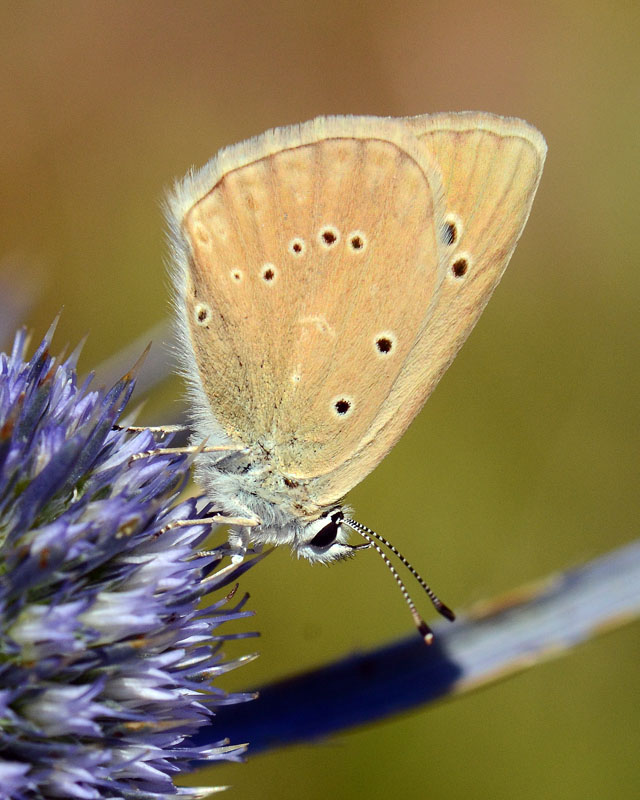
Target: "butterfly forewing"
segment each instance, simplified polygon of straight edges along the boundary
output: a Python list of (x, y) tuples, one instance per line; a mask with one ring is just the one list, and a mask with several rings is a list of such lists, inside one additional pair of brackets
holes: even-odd
[(365, 118), (326, 118), (253, 141), (226, 154), (176, 193), (172, 212), (179, 215), (188, 258), (183, 290), (188, 333), (194, 350), (200, 382), (216, 419), (231, 436), (244, 443), (260, 443), (272, 456), (274, 466), (289, 477), (314, 479), (323, 474), (329, 481), (354, 454), (377, 422), (425, 326), (444, 275), (446, 250), (441, 237), (444, 209), (439, 174), (429, 155), (402, 122)]

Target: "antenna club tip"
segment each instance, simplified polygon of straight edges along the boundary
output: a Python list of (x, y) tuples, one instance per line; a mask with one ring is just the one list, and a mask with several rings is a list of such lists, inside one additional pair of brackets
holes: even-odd
[(455, 621), (456, 617), (455, 613), (447, 606), (443, 603), (440, 602), (437, 609), (440, 614), (451, 622)]
[(427, 624), (422, 620), (417, 626), (418, 630), (424, 641), (426, 645), (431, 645), (434, 640), (434, 635), (432, 631)]

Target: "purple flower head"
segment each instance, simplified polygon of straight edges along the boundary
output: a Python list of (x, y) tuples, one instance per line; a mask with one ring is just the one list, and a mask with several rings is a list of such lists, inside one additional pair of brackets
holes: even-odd
[(0, 354), (0, 799), (35, 800), (42, 798), (120, 798), (203, 797), (210, 789), (178, 788), (171, 779), (197, 760), (240, 758), (245, 747), (222, 741), (198, 748), (188, 741), (202, 726), (209, 726), (216, 707), (248, 699), (249, 695), (230, 695), (210, 685), (213, 677), (243, 661), (223, 662), (219, 649), (226, 636), (218, 631), (220, 624), (249, 615), (229, 592), (204, 609), (198, 607), (203, 598), (229, 584), (247, 565), (215, 570), (226, 554), (226, 545), (199, 553), (198, 548), (210, 531), (208, 523), (169, 527), (172, 521), (202, 519), (208, 514), (192, 499), (173, 505), (189, 474), (185, 455), (168, 454), (131, 460), (135, 454), (159, 448), (149, 430), (132, 434), (116, 427), (133, 389), (133, 375), (126, 375), (110, 391), (90, 390), (90, 379), (79, 385), (75, 370), (77, 353), (62, 361), (49, 355), (51, 329), (30, 360), (25, 360), (27, 341), (24, 331), (16, 335), (11, 355)]

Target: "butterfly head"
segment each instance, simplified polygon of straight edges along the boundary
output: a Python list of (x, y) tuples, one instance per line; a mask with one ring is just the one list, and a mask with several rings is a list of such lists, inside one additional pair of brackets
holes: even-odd
[(344, 516), (342, 509), (338, 507), (325, 512), (321, 517), (308, 523), (297, 538), (293, 545), (294, 552), (300, 557), (304, 557), (312, 563), (328, 563), (353, 556), (358, 549), (368, 548), (370, 544), (358, 545), (351, 545), (347, 543), (349, 532), (347, 526), (343, 524)]

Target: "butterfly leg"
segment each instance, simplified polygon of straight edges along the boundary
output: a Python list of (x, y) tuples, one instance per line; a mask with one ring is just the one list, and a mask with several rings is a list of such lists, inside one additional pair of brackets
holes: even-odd
[(137, 433), (147, 431), (154, 433), (160, 434), (163, 438), (171, 434), (183, 431), (189, 431), (190, 427), (183, 425), (173, 425), (151, 426), (127, 426), (113, 425), (114, 430), (124, 431), (128, 433)]
[(257, 526), (261, 524), (260, 520), (254, 517), (241, 517), (227, 516), (223, 514), (214, 514), (210, 516), (197, 519), (176, 520), (169, 523), (161, 529), (160, 533), (180, 527), (185, 527), (197, 525), (227, 525), (240, 526), (243, 528), (249, 528)]
[(246, 448), (236, 445), (221, 445), (213, 446), (189, 445), (187, 446), (168, 448), (161, 448), (137, 453), (130, 458), (131, 462), (150, 457), (160, 455), (194, 454), (216, 452), (242, 452)]
[[(216, 514), (206, 518), (185, 520), (174, 520), (161, 529), (160, 535), (175, 528), (206, 524), (215, 525), (231, 525), (239, 527), (229, 532), (228, 544), (229, 548), (227, 554), (231, 559), (230, 567), (234, 567), (243, 561), (249, 549), (250, 539), (249, 528), (262, 524), (259, 519), (247, 517), (234, 517)], [(252, 553), (259, 553), (262, 548), (253, 546)]]
[[(231, 562), (235, 564), (243, 561), (245, 557), (251, 542), (249, 527), (255, 527), (255, 525), (233, 529), (229, 531), (228, 540), (231, 558)], [(260, 552), (262, 548), (261, 544), (255, 545), (251, 548), (253, 552)]]

